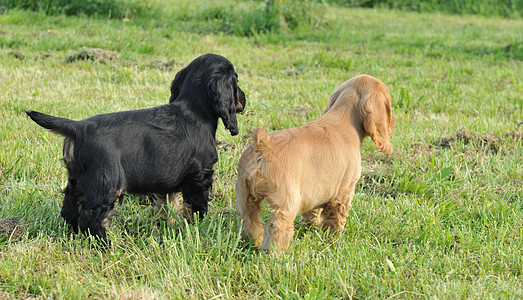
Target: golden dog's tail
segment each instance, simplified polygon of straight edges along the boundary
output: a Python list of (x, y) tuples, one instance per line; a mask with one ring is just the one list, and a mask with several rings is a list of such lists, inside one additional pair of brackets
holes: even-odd
[(269, 159), (271, 155), (272, 151), (271, 150), (269, 137), (265, 129), (258, 127), (254, 132), (253, 136), (254, 142), (254, 150), (257, 155), (257, 156), (262, 157)]

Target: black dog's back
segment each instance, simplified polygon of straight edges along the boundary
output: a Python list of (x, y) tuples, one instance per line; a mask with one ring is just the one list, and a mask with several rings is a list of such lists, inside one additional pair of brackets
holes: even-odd
[[(115, 164), (113, 168), (121, 169), (125, 178), (122, 188), (132, 193), (149, 193), (153, 192), (166, 193), (180, 191), (179, 185), (183, 177), (203, 166), (191, 164), (195, 158), (197, 162), (208, 159), (212, 165), (217, 158), (201, 157), (194, 151), (196, 147), (212, 146), (212, 125), (207, 135), (210, 141), (200, 144), (201, 139), (195, 141), (194, 136), (201, 136), (204, 132), (195, 132), (191, 129), (185, 128), (187, 116), (183, 115), (178, 103), (173, 103), (154, 108), (97, 115), (86, 119), (77, 121), (53, 116), (33, 111), (26, 112), (36, 123), (43, 127), (66, 137), (69, 141), (64, 144), (64, 159), (70, 174), (78, 176), (86, 170), (85, 163), (90, 164), (93, 170), (104, 170), (108, 169), (101, 166), (93, 168), (93, 164)], [(207, 153), (212, 153), (216, 150), (212, 147)], [(88, 151), (80, 151), (75, 149), (91, 149)]]

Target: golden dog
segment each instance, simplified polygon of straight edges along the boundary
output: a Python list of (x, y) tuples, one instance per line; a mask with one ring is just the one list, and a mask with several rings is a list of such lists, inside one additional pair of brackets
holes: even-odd
[[(370, 136), (380, 151), (390, 154), (393, 148), (389, 140), (393, 130), (393, 119), (391, 109), (391, 100), (387, 86), (377, 79), (367, 75), (360, 75), (347, 81), (337, 88), (330, 98), (323, 116), (319, 119), (300, 127), (279, 131), (269, 134), (262, 128), (257, 128), (254, 134), (254, 142), (243, 154), (240, 158), (236, 188), (236, 208), (242, 228), (243, 239), (251, 238), (255, 246), (268, 250), (273, 243), (277, 252), (288, 247), (294, 232), (294, 220), (298, 214), (303, 214), (309, 223), (341, 232), (345, 225), (357, 182), (361, 173), (361, 145), (364, 138)], [(273, 217), (264, 230), (260, 217), (260, 204), (264, 199), (268, 202), (272, 210)]]

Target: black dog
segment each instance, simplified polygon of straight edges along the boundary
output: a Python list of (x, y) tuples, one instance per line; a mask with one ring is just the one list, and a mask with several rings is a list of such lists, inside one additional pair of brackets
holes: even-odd
[(107, 218), (117, 199), (125, 192), (144, 194), (168, 194), (182, 191), (184, 200), (193, 211), (201, 217), (207, 212), (209, 193), (212, 183), (213, 167), (218, 158), (215, 142), (215, 134), (219, 117), (232, 135), (238, 134), (236, 113), (243, 111), (245, 104), (245, 95), (237, 84), (237, 75), (231, 62), (219, 55), (206, 54), (197, 58), (177, 74), (171, 85), (171, 96), (169, 104), (148, 109), (98, 115), (79, 121), (56, 117), (33, 111), (25, 112), (39, 125), (65, 137), (63, 154), (68, 174), (68, 180), (61, 215), (74, 229), (89, 232), (107, 242), (106, 231), (108, 224)]

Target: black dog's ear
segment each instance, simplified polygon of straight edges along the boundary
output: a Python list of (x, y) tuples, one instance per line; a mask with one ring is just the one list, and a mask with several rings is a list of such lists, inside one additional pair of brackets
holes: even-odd
[(212, 74), (209, 83), (208, 90), (213, 101), (213, 107), (215, 112), (222, 120), (225, 126), (233, 136), (238, 134), (239, 130), (238, 130), (236, 114), (236, 108), (238, 101), (237, 97), (239, 88), (234, 74), (233, 72), (228, 74)]
[(237, 96), (238, 102), (236, 106), (236, 113), (239, 113), (244, 111), (246, 103), (245, 95), (243, 91), (238, 85), (237, 88)]
[(171, 84), (171, 89), (170, 87), (171, 95), (169, 101), (170, 103), (174, 101), (179, 95), (181, 90), (181, 87), (185, 79), (188, 72), (186, 67), (181, 70), (176, 74), (174, 79)]

